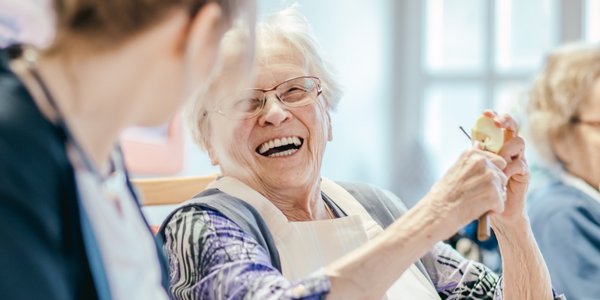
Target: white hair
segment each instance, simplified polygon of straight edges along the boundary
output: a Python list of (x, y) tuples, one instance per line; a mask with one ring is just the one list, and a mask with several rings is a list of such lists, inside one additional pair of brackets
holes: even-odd
[(560, 167), (561, 163), (555, 154), (552, 147), (552, 138), (559, 138), (565, 134), (569, 134), (572, 128), (572, 119), (577, 116), (580, 105), (588, 97), (593, 85), (600, 75), (600, 44), (569, 44), (554, 51), (547, 56), (543, 70), (536, 78), (530, 91), (527, 108), (527, 116), (524, 128), (525, 134), (532, 144), (542, 162), (549, 167)]
[(326, 107), (331, 110), (335, 110), (342, 95), (342, 91), (340, 85), (336, 80), (336, 75), (331, 64), (324, 56), (320, 45), (316, 38), (312, 28), (305, 16), (300, 13), (298, 9), (298, 5), (294, 5), (269, 16), (265, 22), (261, 23), (257, 26), (257, 45), (266, 44), (272, 41), (278, 41), (286, 43), (295, 54), (304, 59), (312, 75), (319, 77), (321, 81), (323, 90), (323, 97), (326, 103)]
[[(256, 36), (257, 52), (261, 49), (260, 45), (267, 45), (275, 41), (284, 43), (292, 54), (303, 59), (311, 75), (320, 77), (323, 92), (322, 97), (325, 102), (325, 106), (330, 112), (335, 110), (343, 94), (340, 85), (335, 78), (335, 73), (331, 64), (324, 58), (322, 50), (306, 17), (299, 12), (297, 4), (272, 14), (263, 22), (258, 23), (256, 29)], [(235, 60), (226, 60), (223, 65), (213, 74), (213, 80), (206, 86), (208, 99), (198, 97), (193, 100), (187, 108), (186, 118), (194, 140), (200, 147), (206, 150), (209, 142), (210, 128), (207, 106), (221, 98), (223, 89), (227, 89), (228, 85), (226, 72), (235, 70)], [(240, 46), (232, 41), (238, 37), (240, 28), (234, 28), (223, 37), (222, 46), (225, 52), (233, 50), (228, 48)]]

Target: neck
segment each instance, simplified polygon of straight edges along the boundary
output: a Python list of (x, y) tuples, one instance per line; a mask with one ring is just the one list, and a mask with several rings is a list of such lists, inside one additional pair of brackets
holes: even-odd
[(260, 193), (273, 203), (290, 221), (301, 221), (322, 220), (331, 218), (325, 203), (321, 196), (320, 177), (318, 180), (310, 184), (289, 188), (282, 185), (276, 186), (270, 186), (262, 182), (255, 182), (250, 184), (251, 187)]
[[(110, 154), (117, 142), (120, 132), (127, 127), (133, 125), (132, 104), (135, 95), (130, 92), (134, 88), (118, 83), (128, 82), (127, 78), (135, 78), (134, 72), (135, 68), (127, 57), (116, 52), (83, 56), (65, 55), (41, 56), (36, 63), (36, 67), (41, 77), (71, 133), (89, 157), (99, 170), (104, 170), (109, 162)], [(56, 118), (56, 112), (49, 108), (48, 101), (43, 94), (32, 92), (36, 101), (45, 115), (50, 119)], [(35, 89), (36, 82), (32, 82), (32, 78), (26, 76), (23, 79), (30, 90)]]
[(113, 63), (107, 61), (103, 58), (85, 59), (78, 58), (76, 62), (60, 57), (41, 57), (36, 65), (44, 83), (47, 87), (71, 133), (95, 165), (101, 170), (106, 168), (109, 161), (110, 154), (117, 142), (120, 131), (127, 126), (127, 118), (122, 112), (127, 110), (119, 100), (127, 99), (122, 92), (108, 82), (121, 82), (114, 77), (118, 75), (112, 67)]

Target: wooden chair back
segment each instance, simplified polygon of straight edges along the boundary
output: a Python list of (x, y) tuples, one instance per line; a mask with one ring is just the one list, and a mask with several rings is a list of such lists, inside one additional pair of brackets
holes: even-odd
[(133, 179), (132, 182), (135, 185), (142, 196), (142, 204), (145, 206), (168, 205), (178, 204), (190, 199), (195, 195), (202, 191), (208, 184), (217, 178), (217, 174), (205, 176), (181, 177), (168, 177), (160, 178), (138, 179)]

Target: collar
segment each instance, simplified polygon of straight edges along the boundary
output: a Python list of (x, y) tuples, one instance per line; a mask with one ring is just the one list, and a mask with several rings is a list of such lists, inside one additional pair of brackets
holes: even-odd
[(600, 191), (593, 187), (583, 180), (565, 171), (560, 174), (559, 179), (565, 184), (575, 188), (600, 203)]

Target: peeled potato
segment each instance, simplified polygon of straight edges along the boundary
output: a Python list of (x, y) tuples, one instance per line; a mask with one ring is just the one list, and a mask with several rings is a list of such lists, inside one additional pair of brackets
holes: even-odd
[(475, 124), (472, 129), (472, 139), (478, 141), (483, 145), (484, 149), (496, 153), (498, 153), (501, 149), (504, 143), (504, 134), (503, 130), (495, 125), (493, 119), (487, 117), (482, 115), (476, 120)]

